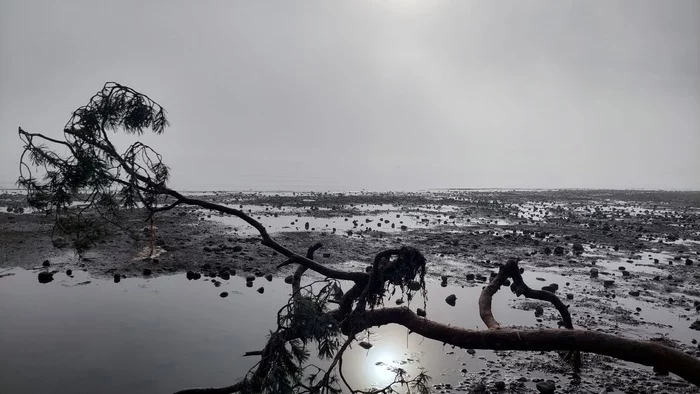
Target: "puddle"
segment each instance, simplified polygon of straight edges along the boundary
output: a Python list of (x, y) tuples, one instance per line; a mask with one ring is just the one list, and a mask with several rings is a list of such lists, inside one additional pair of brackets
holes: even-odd
[[(13, 269), (0, 279), (0, 316), (4, 316), (0, 338), (0, 392), (53, 393), (58, 386), (64, 392), (137, 393), (171, 392), (189, 387), (226, 385), (243, 375), (258, 360), (241, 356), (244, 352), (261, 348), (270, 329), (274, 329), (275, 311), (285, 304), (289, 295), (288, 286), (278, 279), (269, 282), (259, 277), (249, 289), (242, 277), (234, 277), (217, 288), (205, 280), (189, 281), (184, 275), (164, 276), (151, 279), (127, 278), (118, 283), (88, 276), (84, 271), (76, 270), (71, 278), (62, 272), (56, 273), (51, 283), (39, 284), (36, 271)], [(405, 328), (393, 325), (372, 329), (368, 339), (374, 346), (368, 351), (356, 345), (345, 355), (344, 368), (345, 375), (357, 388), (386, 384), (393, 378), (392, 368), (399, 366), (413, 375), (425, 366), (436, 383), (459, 384), (461, 368), (473, 371), (483, 368), (487, 360), (495, 358), (492, 351), (477, 351), (474, 357), (462, 349), (453, 349), (415, 335), (408, 335)], [(485, 328), (479, 319), (477, 302), (480, 287), (442, 287), (430, 281), (427, 307), (428, 315), (447, 323), (470, 328)], [(506, 296), (494, 300), (494, 314), (505, 324), (535, 324), (531, 312), (509, 309)], [(457, 296), (457, 308), (450, 307), (443, 300), (452, 292)], [(412, 301), (412, 307), (423, 306), (418, 297)], [(263, 295), (255, 291), (260, 285), (266, 287)], [(225, 299), (218, 296), (223, 290), (230, 293)], [(41, 378), (27, 372), (41, 370)], [(385, 305), (395, 305), (392, 298)]]

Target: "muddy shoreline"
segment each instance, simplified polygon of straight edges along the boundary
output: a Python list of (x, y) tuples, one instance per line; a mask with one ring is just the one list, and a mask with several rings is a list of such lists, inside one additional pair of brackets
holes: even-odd
[[(317, 260), (340, 268), (363, 270), (380, 250), (405, 245), (417, 247), (428, 257), (431, 278), (446, 276), (451, 286), (480, 287), (501, 262), (516, 257), (526, 269), (529, 286), (536, 288), (557, 284), (557, 294), (570, 305), (575, 326), (639, 338), (662, 340), (698, 357), (700, 332), (689, 327), (700, 317), (700, 192), (570, 191), (503, 192), (454, 190), (419, 193), (282, 194), (208, 192), (198, 197), (243, 209), (264, 223), (274, 223), (270, 229), (275, 240), (302, 254), (310, 244), (324, 243)], [(274, 269), (285, 259), (259, 244), (259, 239), (238, 222), (202, 210), (185, 207), (162, 213), (156, 218), (158, 254), (155, 258), (143, 258), (147, 237), (134, 240), (117, 230), (81, 257), (68, 248), (54, 249), (51, 240), (53, 217), (29, 212), (20, 194), (0, 194), (0, 270), (16, 267), (39, 270), (47, 259), (50, 271), (85, 270), (92, 276), (142, 277), (147, 269), (153, 277), (191, 271), (215, 278), (225, 271), (242, 277), (249, 274), (287, 276), (292, 268)], [(596, 364), (600, 374), (615, 390), (631, 384), (637, 392), (699, 392), (677, 379), (654, 375), (601, 356), (587, 356), (587, 362)], [(535, 361), (506, 351), (509, 368), (552, 368), (552, 364), (532, 365)], [(124, 222), (138, 234), (146, 227), (143, 211), (126, 215)], [(549, 309), (537, 321), (543, 326), (555, 326), (559, 316)], [(513, 299), (512, 308), (535, 311), (539, 303)]]

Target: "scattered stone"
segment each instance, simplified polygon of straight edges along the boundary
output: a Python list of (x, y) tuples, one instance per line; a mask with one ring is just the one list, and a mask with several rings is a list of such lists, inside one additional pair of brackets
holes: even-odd
[(543, 291), (547, 291), (551, 293), (555, 293), (557, 289), (551, 285), (548, 285), (541, 288)]
[(243, 250), (242, 246), (238, 245), (234, 245), (236, 246), (233, 246), (232, 251), (235, 252), (241, 252)]
[(325, 258), (330, 258), (331, 256), (332, 255), (328, 252), (324, 253), (321, 255)]
[(573, 248), (574, 253), (578, 255), (582, 254), (584, 252), (584, 248), (582, 244), (580, 243), (574, 243)]
[(467, 274), (466, 275), (466, 279), (469, 281), (471, 281), (475, 279), (475, 275), (471, 273)]
[(552, 251), (550, 247), (545, 247), (543, 251), (544, 254), (547, 255), (553, 254), (552, 253)]
[(121, 276), (118, 274), (114, 274), (113, 281), (114, 279), (114, 283), (119, 283), (121, 280)]
[(565, 249), (563, 247), (559, 246), (556, 246), (554, 250), (554, 254), (560, 256), (565, 254)]
[(271, 282), (273, 278), (274, 277), (270, 274), (267, 274), (265, 277), (265, 279), (269, 282)]
[(538, 382), (536, 385), (536, 389), (542, 394), (553, 394), (555, 391), (555, 387), (556, 389), (555, 383), (552, 381), (544, 381), (542, 382)]
[(626, 269), (624, 266), (620, 266), (619, 265), (618, 270), (623, 271), (627, 270)]
[(290, 276), (285, 277), (284, 282), (288, 284), (294, 283), (293, 282), (294, 278), (293, 275), (288, 275)]
[(143, 270), (143, 274), (144, 276), (148, 276), (152, 274), (152, 270), (148, 268), (144, 268)]
[(50, 265), (50, 261), (48, 260), (44, 260), (42, 264), (44, 268), (45, 267), (49, 267)]
[(222, 292), (221, 294), (220, 292), (220, 296), (221, 298), (225, 298), (229, 295), (228, 292)]
[(67, 269), (66, 271), (66, 275), (70, 276), (72, 275), (72, 271), (71, 269)]
[(535, 308), (535, 316), (537, 316), (538, 317), (543, 315), (544, 311), (542, 306), (538, 305)]
[(599, 274), (599, 270), (596, 268), (591, 268), (590, 273), (590, 277), (593, 278), (597, 278)]
[(693, 265), (693, 260), (689, 258), (688, 257), (685, 261), (685, 265), (689, 266), (692, 265)]
[(630, 272), (625, 270), (626, 271), (622, 271), (622, 276), (625, 277), (630, 277), (631, 275), (631, 273)]
[(614, 280), (610, 280), (611, 279), (607, 280), (603, 280), (605, 281), (603, 283), (605, 287), (609, 287), (613, 285), (614, 285)]
[(475, 350), (470, 348), (469, 350), (468, 348), (466, 352), (471, 355), (475, 355), (476, 351)]
[(495, 384), (495, 388), (499, 391), (505, 390), (506, 386), (505, 382), (503, 381), (496, 381)]
[(690, 329), (696, 330), (700, 331), (700, 320), (697, 320), (690, 325)]
[(360, 346), (365, 349), (368, 350), (374, 346), (370, 343), (365, 341), (363, 341), (359, 343), (359, 347)]
[(261, 287), (257, 289), (257, 292), (261, 294), (265, 293), (264, 292), (264, 287)]
[(53, 273), (45, 271), (38, 273), (38, 282), (44, 284), (53, 281)]
[(426, 311), (421, 308), (417, 308), (416, 312), (418, 316), (422, 317), (426, 317)]
[(640, 295), (640, 291), (636, 290), (630, 290), (629, 293), (630, 296), (638, 297)]
[(446, 297), (445, 302), (451, 306), (455, 306), (457, 297), (456, 296), (455, 294), (452, 294)]
[(566, 297), (568, 300), (573, 300), (574, 296), (572, 293), (568, 293), (567, 292)]

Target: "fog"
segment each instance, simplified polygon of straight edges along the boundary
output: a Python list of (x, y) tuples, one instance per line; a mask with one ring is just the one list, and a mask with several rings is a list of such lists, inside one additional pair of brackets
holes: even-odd
[[(643, 188), (700, 189), (700, 2), (694, 0), (560, 1), (446, 1), (410, 0), (267, 2), (191, 1), (16, 1), (0, 2), (0, 185), (8, 187), (18, 178), (17, 165), (22, 148), (16, 128), (58, 136), (73, 110), (82, 105), (107, 81), (118, 81), (152, 97), (168, 110), (172, 126), (162, 135), (145, 137), (171, 167), (172, 186), (183, 189), (334, 190), (414, 190), (449, 187), (482, 188)], [(121, 135), (114, 138), (123, 145), (129, 140)]]

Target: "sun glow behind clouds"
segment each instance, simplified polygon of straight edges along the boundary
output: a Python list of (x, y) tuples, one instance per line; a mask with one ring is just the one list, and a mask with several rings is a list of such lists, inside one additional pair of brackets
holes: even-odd
[(440, 1), (434, 0), (375, 0), (375, 3), (380, 5), (387, 9), (397, 12), (409, 13), (412, 14), (421, 12), (429, 9), (438, 5)]

